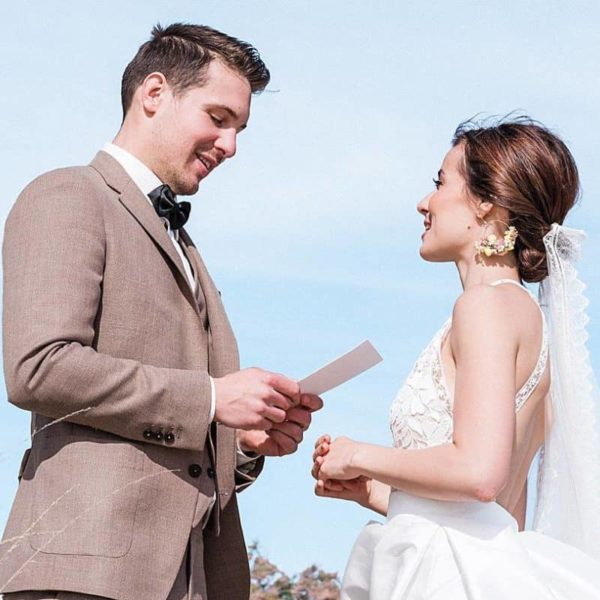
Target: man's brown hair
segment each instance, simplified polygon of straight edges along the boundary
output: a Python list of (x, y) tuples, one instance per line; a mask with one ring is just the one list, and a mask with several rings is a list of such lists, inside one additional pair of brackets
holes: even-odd
[(207, 26), (179, 23), (175, 23), (164, 28), (159, 23), (153, 28), (150, 40), (142, 45), (123, 73), (121, 89), (121, 98), (124, 118), (129, 109), (136, 89), (150, 73), (159, 72), (163, 74), (175, 93), (181, 94), (190, 87), (202, 86), (209, 63), (215, 59), (219, 60), (226, 66), (247, 79), (253, 93), (263, 91), (270, 81), (270, 73), (257, 51), (252, 45)]

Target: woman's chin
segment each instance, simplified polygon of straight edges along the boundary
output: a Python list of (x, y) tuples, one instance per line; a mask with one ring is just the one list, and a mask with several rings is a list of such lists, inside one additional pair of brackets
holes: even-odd
[(419, 250), (420, 257), (424, 260), (430, 262), (448, 262), (454, 259), (441, 254), (433, 249), (428, 247), (427, 243), (423, 243)]
[(427, 247), (427, 246), (426, 242), (423, 242), (420, 247), (419, 249), (419, 253), (421, 258), (426, 261), (433, 261), (434, 259), (431, 252)]

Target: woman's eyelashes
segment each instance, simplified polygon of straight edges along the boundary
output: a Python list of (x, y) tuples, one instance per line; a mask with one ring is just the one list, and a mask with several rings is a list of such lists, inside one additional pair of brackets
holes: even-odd
[(441, 180), (436, 178), (433, 178), (433, 182), (437, 190), (438, 189), (442, 184)]

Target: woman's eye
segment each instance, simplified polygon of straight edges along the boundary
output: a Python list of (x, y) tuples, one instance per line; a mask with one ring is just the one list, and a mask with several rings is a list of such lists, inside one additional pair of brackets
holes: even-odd
[(223, 122), (223, 120), (214, 115), (211, 114), (210, 116), (213, 121), (216, 125), (221, 125)]
[(437, 190), (442, 184), (442, 183), (440, 179), (433, 178), (433, 182)]

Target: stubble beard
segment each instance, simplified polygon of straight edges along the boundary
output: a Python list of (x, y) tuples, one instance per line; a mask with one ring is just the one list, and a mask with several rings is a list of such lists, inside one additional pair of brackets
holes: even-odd
[(198, 190), (200, 182), (195, 178), (190, 177), (186, 179), (184, 171), (185, 167), (180, 170), (175, 169), (165, 164), (164, 177), (163, 182), (169, 185), (173, 192), (178, 196), (190, 196), (195, 194)]

